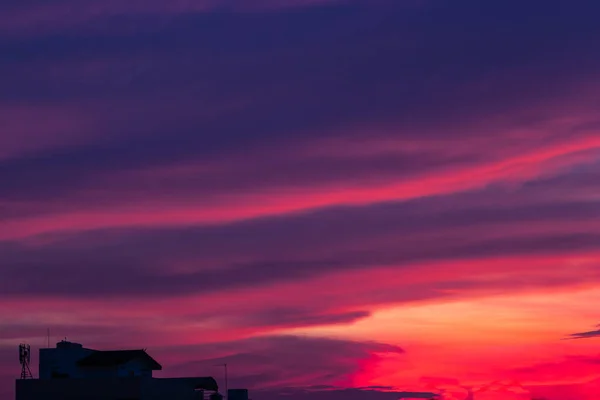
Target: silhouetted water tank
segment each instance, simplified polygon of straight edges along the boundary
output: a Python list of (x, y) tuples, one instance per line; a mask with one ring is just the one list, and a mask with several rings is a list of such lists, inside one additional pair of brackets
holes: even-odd
[(227, 396), (227, 400), (249, 400), (248, 389), (229, 389), (228, 392)]
[(70, 342), (69, 342), (65, 340), (59, 342), (56, 344), (56, 348), (63, 349), (72, 349), (76, 348), (81, 349), (82, 347), (82, 345), (78, 343)]

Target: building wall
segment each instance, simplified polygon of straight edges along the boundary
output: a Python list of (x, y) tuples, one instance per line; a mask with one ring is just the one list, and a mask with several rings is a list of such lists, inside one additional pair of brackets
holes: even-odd
[(249, 394), (248, 389), (229, 389), (227, 395), (227, 400), (249, 400)]
[(21, 380), (16, 380), (16, 400), (142, 400), (140, 378), (129, 378), (127, 379), (59, 379), (39, 380), (35, 379)]
[(193, 378), (172, 378), (156, 379), (145, 380), (147, 381), (142, 388), (142, 400), (203, 400), (204, 396), (204, 392), (200, 390), (196, 391), (195, 389), (197, 380)]
[(65, 377), (76, 378), (83, 377), (83, 372), (77, 366), (77, 361), (85, 357), (93, 352), (93, 350), (87, 349), (76, 343), (70, 343), (70, 345), (65, 345), (61, 347), (54, 348), (40, 349), (39, 354), (39, 379), (52, 379), (54, 373), (54, 376), (61, 375)]
[(145, 364), (135, 360), (118, 367), (90, 367), (80, 368), (77, 364), (78, 361), (94, 352), (94, 350), (83, 348), (81, 344), (66, 342), (61, 342), (54, 348), (50, 348), (40, 349), (39, 356), (39, 378), (44, 379), (67, 378), (95, 378), (128, 377), (132, 376), (141, 377), (152, 377), (152, 372)]
[(203, 400), (203, 391), (195, 389), (199, 380), (195, 378), (185, 378), (161, 379), (138, 377), (131, 377), (127, 378), (113, 378), (103, 379), (99, 378), (75, 379), (52, 379), (48, 380), (30, 379), (16, 381), (16, 400)]
[(152, 377), (152, 370), (148, 369), (146, 365), (138, 360), (133, 360), (125, 364), (119, 366), (116, 372), (117, 376), (122, 377), (128, 377), (132, 376), (141, 377)]
[(114, 378), (118, 377), (118, 372), (117, 367), (112, 366), (110, 367), (91, 367), (79, 368), (78, 371), (77, 378), (88, 378), (105, 379)]

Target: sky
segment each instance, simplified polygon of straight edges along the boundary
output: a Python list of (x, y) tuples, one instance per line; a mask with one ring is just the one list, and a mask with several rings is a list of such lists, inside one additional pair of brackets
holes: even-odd
[(229, 387), (250, 387), (253, 399), (386, 400), (442, 394), (445, 399), (593, 399), (600, 389), (600, 147), (600, 4), (594, 0), (527, 2), (516, 0), (131, 0), (0, 0), (0, 265), (0, 398), (10, 398), (19, 369), (16, 348), (23, 341), (37, 348), (64, 338), (98, 349), (144, 348), (164, 366), (159, 376), (213, 376), (222, 383), (222, 362), (229, 365)]

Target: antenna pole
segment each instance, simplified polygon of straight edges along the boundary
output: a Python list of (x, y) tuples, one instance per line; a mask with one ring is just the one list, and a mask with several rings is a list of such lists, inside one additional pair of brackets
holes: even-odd
[(227, 363), (222, 363), (224, 364), (217, 364), (213, 366), (220, 366), (224, 367), (225, 388), (224, 398), (227, 398), (228, 392), (228, 368)]
[(30, 351), (30, 345), (26, 344), (19, 344), (19, 359), (21, 366), (21, 379), (32, 379), (33, 377), (29, 365), (31, 360)]

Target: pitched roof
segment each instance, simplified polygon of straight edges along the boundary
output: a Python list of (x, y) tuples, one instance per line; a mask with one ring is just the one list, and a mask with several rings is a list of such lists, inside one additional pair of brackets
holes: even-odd
[(79, 360), (77, 365), (84, 367), (108, 367), (121, 365), (133, 360), (139, 360), (145, 363), (153, 370), (161, 370), (162, 366), (143, 350), (118, 350), (116, 351), (95, 351), (91, 354)]
[(201, 389), (218, 392), (219, 387), (215, 379), (211, 377), (198, 377), (196, 378), (190, 378), (193, 380), (195, 389)]

